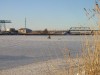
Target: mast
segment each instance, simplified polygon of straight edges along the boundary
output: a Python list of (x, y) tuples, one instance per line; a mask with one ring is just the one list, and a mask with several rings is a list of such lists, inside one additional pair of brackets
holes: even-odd
[(25, 18), (25, 29), (26, 27), (26, 16)]

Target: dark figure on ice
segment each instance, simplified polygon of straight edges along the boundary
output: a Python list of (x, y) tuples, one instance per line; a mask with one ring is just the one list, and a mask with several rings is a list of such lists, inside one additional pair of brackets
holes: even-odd
[(51, 39), (51, 36), (49, 34), (48, 39)]

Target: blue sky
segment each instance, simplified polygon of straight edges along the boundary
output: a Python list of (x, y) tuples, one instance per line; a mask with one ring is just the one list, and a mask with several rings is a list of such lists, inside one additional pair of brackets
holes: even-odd
[(56, 29), (54, 30), (61, 29), (69, 29), (71, 27), (77, 26), (81, 25), (86, 26), (85, 24), (87, 20), (87, 18), (84, 11), (84, 8), (90, 9), (94, 7), (94, 0), (0, 0), (0, 17), (1, 21), (3, 19), (11, 20), (13, 22), (10, 24), (6, 24), (8, 28), (9, 27), (14, 27), (18, 29), (19, 28), (24, 27), (25, 22), (24, 24), (25, 16), (27, 19), (27, 28), (30, 28), (34, 30), (42, 30), (46, 28), (51, 29)]

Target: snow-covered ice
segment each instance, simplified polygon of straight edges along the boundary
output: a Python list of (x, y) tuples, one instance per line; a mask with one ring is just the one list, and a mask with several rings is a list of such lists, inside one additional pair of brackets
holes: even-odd
[[(67, 36), (51, 36), (51, 39), (47, 39), (48, 36), (0, 36), (0, 68), (2, 75), (6, 75), (6, 73), (10, 75), (33, 75), (29, 72), (34, 72), (34, 74), (35, 75), (42, 75), (41, 73), (39, 69), (40, 69), (39, 65), (40, 66), (42, 66), (41, 68), (44, 68), (41, 71), (42, 71), (46, 72), (45, 71), (44, 69), (50, 69), (50, 65), (51, 63), (52, 61), (53, 65), (60, 66), (58, 65), (64, 63), (64, 62), (60, 60), (64, 60), (64, 53), (67, 53), (66, 50), (70, 50), (72, 56), (75, 57), (78, 51), (79, 54), (80, 52), (82, 40), (85, 37), (83, 36), (71, 36), (65, 35)], [(36, 73), (40, 73), (41, 74), (35, 74)], [(49, 66), (45, 65), (48, 64), (49, 64)], [(19, 74), (16, 74), (17, 72)], [(23, 73), (26, 72), (28, 73)], [(49, 62), (50, 60), (51, 62)], [(16, 73), (15, 72), (16, 70)], [(24, 74), (21, 74), (22, 73)]]

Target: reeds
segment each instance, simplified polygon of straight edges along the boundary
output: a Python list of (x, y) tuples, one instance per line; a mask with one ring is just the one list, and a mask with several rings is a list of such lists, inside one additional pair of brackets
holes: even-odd
[(82, 58), (83, 62), (82, 67), (82, 71), (86, 72), (85, 73), (85, 75), (100, 75), (100, 40), (99, 39), (100, 37), (97, 32), (92, 36), (92, 41), (89, 41), (89, 39), (86, 39), (85, 43), (82, 48), (83, 48), (82, 53)]
[(77, 55), (77, 62), (74, 62), (73, 59), (72, 60), (70, 53), (69, 56), (70, 60), (71, 58), (70, 63), (74, 63), (72, 64), (68, 64), (70, 65), (69, 70), (70, 70), (67, 75), (100, 75), (100, 34), (99, 36), (97, 31), (96, 34), (95, 32), (93, 36), (92, 34), (90, 39), (90, 36), (88, 39), (88, 36), (86, 36), (82, 44), (82, 52), (81, 56)]

